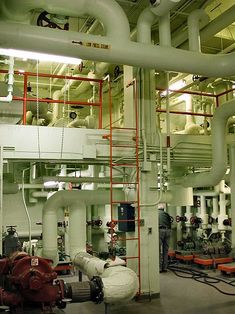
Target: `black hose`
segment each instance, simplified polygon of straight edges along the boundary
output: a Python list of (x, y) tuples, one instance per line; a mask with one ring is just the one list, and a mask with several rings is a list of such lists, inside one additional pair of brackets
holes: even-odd
[(194, 268), (186, 267), (182, 267), (173, 264), (173, 265), (168, 266), (168, 269), (172, 271), (175, 275), (181, 278), (189, 279), (193, 279), (198, 282), (208, 285), (214, 288), (219, 292), (225, 295), (231, 296), (235, 296), (235, 293), (232, 293), (224, 291), (216, 286), (216, 284), (223, 283), (233, 287), (235, 287), (235, 284), (233, 284), (234, 280), (229, 282), (221, 278), (217, 278), (209, 276), (208, 274), (202, 271), (193, 269)]

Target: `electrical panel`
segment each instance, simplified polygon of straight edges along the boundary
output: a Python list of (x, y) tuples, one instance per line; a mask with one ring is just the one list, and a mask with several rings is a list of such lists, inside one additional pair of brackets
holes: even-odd
[[(118, 221), (119, 219), (118, 226), (118, 230), (121, 231), (127, 232), (131, 232), (135, 231), (135, 207), (132, 206), (132, 204), (128, 204), (124, 203), (126, 204), (120, 204), (118, 207)], [(124, 221), (121, 221), (122, 220)]]

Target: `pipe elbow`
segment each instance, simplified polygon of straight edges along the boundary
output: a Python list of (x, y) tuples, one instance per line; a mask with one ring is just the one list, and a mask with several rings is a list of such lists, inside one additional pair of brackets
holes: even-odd
[(138, 290), (139, 286), (138, 282), (138, 278), (135, 272), (128, 268), (121, 266), (116, 266), (105, 269), (101, 277), (104, 286), (103, 290), (104, 294), (104, 302), (109, 303), (115, 303), (127, 301), (131, 300), (136, 294)]

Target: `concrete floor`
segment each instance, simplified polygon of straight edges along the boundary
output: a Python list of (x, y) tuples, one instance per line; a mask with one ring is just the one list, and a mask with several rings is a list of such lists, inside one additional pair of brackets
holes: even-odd
[[(141, 313), (154, 314), (215, 314), (230, 314), (234, 312), (235, 304), (235, 296), (227, 296), (220, 293), (213, 288), (190, 279), (185, 279), (177, 277), (176, 275), (169, 271), (166, 273), (160, 274), (161, 278), (161, 298), (150, 300), (142, 300), (138, 302), (132, 301), (124, 304), (114, 305), (110, 306), (105, 314), (137, 314)], [(101, 314), (105, 313), (105, 308), (104, 304), (97, 305), (91, 302), (85, 302), (87, 303), (73, 304), (68, 304), (65, 310), (54, 309), (54, 313), (59, 314)], [(37, 314), (41, 311), (35, 310), (30, 310), (23, 313)], [(235, 294), (235, 287), (227, 291)], [(218, 276), (219, 272), (212, 274)]]
[[(177, 277), (176, 275), (169, 271), (169, 272), (161, 274), (161, 298), (150, 300), (144, 300), (137, 302), (133, 301), (122, 305), (112, 305), (108, 310), (108, 314), (137, 314), (141, 313), (154, 314), (200, 314), (230, 314), (234, 312), (235, 304), (235, 296), (227, 296), (220, 293), (213, 288), (190, 279), (185, 279)], [(65, 313), (68, 314), (93, 314), (105, 313), (105, 309), (104, 304), (97, 305), (90, 302), (80, 304), (71, 304), (63, 311), (54, 311), (59, 314)], [(228, 290), (227, 291), (235, 294), (235, 287)], [(219, 276), (219, 272), (215, 274)]]

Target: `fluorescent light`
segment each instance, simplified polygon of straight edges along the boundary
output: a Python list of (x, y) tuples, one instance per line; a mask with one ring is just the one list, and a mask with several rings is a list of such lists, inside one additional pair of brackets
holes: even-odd
[(20, 50), (10, 49), (0, 49), (0, 55), (10, 56), (18, 58), (22, 58), (24, 60), (30, 59), (48, 62), (53, 62), (67, 64), (75, 64), (79, 65), (82, 61), (82, 60), (78, 58), (74, 58), (63, 56), (49, 54), (33, 52)]
[[(169, 90), (179, 90), (186, 86), (186, 84), (184, 80), (181, 80), (177, 81), (169, 86)], [(161, 94), (162, 96), (166, 96), (167, 94), (167, 90), (163, 91)], [(169, 95), (170, 94), (173, 92), (169, 91)]]

